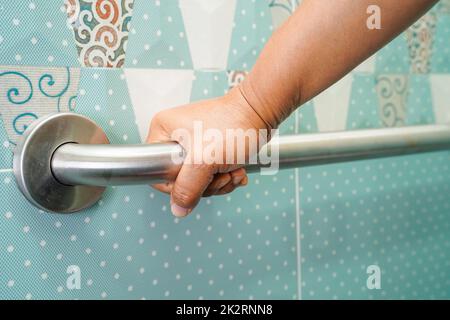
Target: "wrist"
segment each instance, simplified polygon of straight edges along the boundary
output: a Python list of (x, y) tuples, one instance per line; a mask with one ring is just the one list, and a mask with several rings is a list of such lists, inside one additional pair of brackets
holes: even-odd
[(252, 95), (248, 95), (241, 85), (240, 83), (239, 85), (233, 88), (223, 97), (228, 103), (237, 107), (238, 112), (245, 122), (251, 125), (251, 127), (258, 129), (263, 129), (267, 131), (267, 136), (270, 137), (271, 131), (276, 128), (273, 122), (267, 120), (267, 117), (265, 113), (261, 113), (259, 107), (255, 108), (255, 104), (252, 102), (254, 97)]
[(240, 93), (254, 111), (262, 120), (266, 125), (269, 130), (277, 129), (281, 122), (289, 115), (284, 111), (283, 105), (279, 102), (275, 96), (271, 96), (268, 90), (269, 97), (265, 92), (261, 92), (261, 89), (253, 82), (253, 77), (250, 73), (245, 80), (237, 87), (239, 89)]

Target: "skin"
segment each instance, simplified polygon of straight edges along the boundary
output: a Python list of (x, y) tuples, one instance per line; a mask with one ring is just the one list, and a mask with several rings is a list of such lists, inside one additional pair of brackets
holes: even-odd
[[(222, 97), (198, 102), (166, 110), (157, 114), (152, 120), (147, 143), (173, 140), (171, 136), (173, 131), (183, 127), (192, 133), (194, 121), (202, 121), (204, 128), (214, 128), (222, 132), (229, 128), (256, 129), (274, 129), (299, 106), (311, 99), (337, 81), (411, 25), (435, 4), (438, 0), (404, 0), (400, 1), (386, 0), (304, 0), (294, 13), (272, 36), (261, 53), (253, 69), (241, 84)], [(245, 169), (235, 163), (219, 164), (194, 164), (184, 163), (175, 181), (154, 185), (157, 190), (170, 194), (172, 213), (178, 217), (184, 217), (192, 211), (202, 196), (221, 195), (231, 192), (237, 188), (247, 184), (248, 180)], [(381, 7), (381, 29), (369, 30), (366, 23), (369, 16), (367, 9), (371, 4)], [(188, 155), (201, 151), (184, 141), (175, 140), (183, 146)], [(255, 152), (249, 150), (247, 156)]]

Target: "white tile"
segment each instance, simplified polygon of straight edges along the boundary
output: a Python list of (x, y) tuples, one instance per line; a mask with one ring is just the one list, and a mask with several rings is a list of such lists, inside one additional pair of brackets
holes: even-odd
[(194, 67), (196, 69), (218, 69), (222, 70), (226, 69), (228, 56), (232, 33), (234, 16), (236, 5), (236, 0), (180, 0), (180, 7), (184, 22)]
[(322, 132), (327, 131), (342, 131), (346, 129), (346, 123), (350, 99), (353, 79), (353, 75), (349, 74), (325, 91), (313, 99), (318, 128)]
[(364, 61), (354, 69), (355, 72), (368, 73), (374, 73), (375, 71), (376, 54), (373, 54), (373, 55)]
[(147, 136), (150, 122), (154, 115), (162, 110), (188, 103), (190, 98), (194, 74), (194, 70), (174, 70), (152, 69), (142, 69), (126, 68), (124, 71), (132, 104), (134, 109), (137, 124), (142, 141), (144, 142)]
[(430, 75), (431, 92), (432, 96), (434, 111), (435, 115), (436, 123), (443, 123), (450, 124), (450, 75), (439, 75)]

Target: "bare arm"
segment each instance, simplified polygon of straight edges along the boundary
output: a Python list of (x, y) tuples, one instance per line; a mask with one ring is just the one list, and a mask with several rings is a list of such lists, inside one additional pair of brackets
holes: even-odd
[[(275, 128), (297, 107), (327, 88), (392, 39), (411, 24), (435, 4), (438, 0), (303, 0), (302, 4), (293, 15), (272, 37), (264, 49), (252, 71), (241, 85), (222, 97), (198, 102), (160, 112), (152, 119), (148, 142), (175, 140), (183, 146), (188, 156), (205, 151), (181, 139), (172, 138), (172, 133), (182, 127), (192, 134), (194, 121), (201, 121), (204, 128), (213, 128), (223, 133), (228, 129), (268, 129)], [(248, 184), (245, 170), (240, 163), (202, 163), (190, 164), (185, 161), (175, 181), (156, 185), (155, 189), (171, 194), (171, 210), (177, 216), (187, 216), (197, 204), (201, 196), (221, 195), (231, 192), (236, 188)], [(369, 5), (378, 5), (381, 10), (381, 30), (369, 30), (367, 26), (367, 9)]]
[[(272, 127), (277, 127), (295, 108), (309, 100), (341, 78), (359, 64), (390, 41), (415, 21), (435, 4), (438, 0), (304, 0), (298, 9), (282, 27), (276, 31), (265, 47), (252, 71), (242, 85), (242, 91), (250, 104), (261, 117)], [(370, 5), (377, 5), (381, 10), (381, 29), (370, 30), (366, 24), (370, 14), (366, 11)]]

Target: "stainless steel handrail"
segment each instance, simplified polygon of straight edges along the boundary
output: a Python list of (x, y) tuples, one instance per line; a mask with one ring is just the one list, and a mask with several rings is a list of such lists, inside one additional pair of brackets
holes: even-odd
[[(183, 149), (177, 143), (164, 143), (140, 145), (111, 145), (102, 129), (90, 120), (80, 115), (63, 113), (41, 118), (30, 126), (17, 146), (14, 159), (14, 170), (19, 187), (28, 200), (40, 208), (50, 211), (68, 213), (77, 211), (93, 205), (101, 196), (106, 186), (138, 184), (147, 184), (174, 179), (178, 173), (181, 164), (173, 164), (173, 157), (183, 155)], [(276, 137), (260, 151), (264, 154), (276, 146), (280, 157), (274, 159), (270, 166), (282, 169), (403, 155), (417, 153), (444, 150), (450, 150), (450, 125), (427, 125), (410, 127), (374, 129), (352, 131), (296, 135)], [(244, 165), (248, 172), (255, 172), (266, 166), (260, 163)]]
[[(443, 125), (362, 130), (330, 133), (307, 134), (283, 136), (271, 141), (265, 148), (271, 148), (275, 143), (279, 150), (278, 164), (280, 169), (309, 166), (314, 165), (409, 154), (437, 150), (450, 149), (450, 126)], [(146, 184), (175, 179), (181, 165), (173, 163), (173, 158), (183, 153), (181, 146), (175, 143), (169, 143), (138, 145), (92, 145), (68, 143), (61, 146), (55, 151), (51, 164), (55, 177), (64, 184), (73, 185), (87, 185), (100, 186)], [(248, 172), (255, 172), (265, 165), (258, 164), (246, 165)]]

